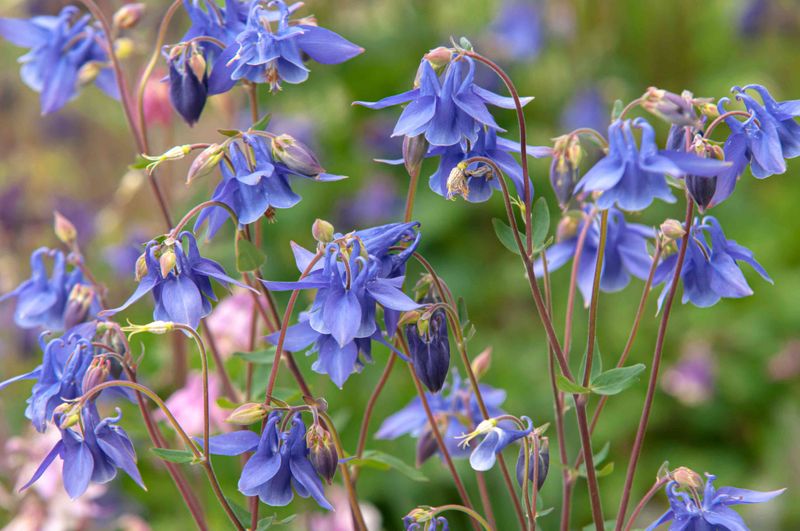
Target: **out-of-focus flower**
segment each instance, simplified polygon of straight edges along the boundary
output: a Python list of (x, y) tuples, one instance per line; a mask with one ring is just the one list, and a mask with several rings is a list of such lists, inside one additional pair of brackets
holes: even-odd
[(606, 129), (609, 121), (609, 114), (608, 103), (598, 88), (593, 86), (589, 86), (576, 92), (569, 101), (567, 105), (562, 113), (560, 122), (563, 130), (568, 131), (572, 131), (581, 128), (590, 128), (598, 131), (602, 131)]
[(768, 363), (768, 372), (771, 378), (776, 381), (790, 380), (796, 378), (800, 375), (800, 340), (794, 339), (784, 344), (780, 351), (771, 358)]
[(394, 181), (383, 174), (379, 174), (365, 181), (354, 197), (340, 200), (337, 206), (337, 221), (339, 226), (370, 226), (385, 223), (389, 220), (398, 218), (402, 213), (402, 202)]
[(690, 343), (685, 347), (682, 355), (678, 362), (666, 370), (661, 378), (661, 385), (664, 391), (685, 405), (690, 406), (696, 406), (706, 402), (713, 396), (715, 384), (715, 375), (716, 369), (710, 345), (703, 341), (695, 341)]
[(540, 11), (541, 7), (538, 0), (505, 0), (501, 5), (498, 13), (490, 27), (490, 36), (493, 42), (497, 57), (518, 61), (529, 61), (535, 59), (538, 55), (542, 46), (543, 36), (542, 19)]
[[(238, 291), (220, 301), (209, 316), (206, 323), (215, 340), (217, 348), (224, 360), (235, 352), (243, 352), (248, 350), (251, 336), (251, 318), (254, 307), (253, 295), (242, 291)], [(262, 304), (266, 306), (266, 301), (262, 295), (261, 300)], [(256, 323), (257, 328), (260, 318)]]
[(146, 84), (145, 89), (143, 103), (143, 108), (145, 119), (145, 123), (150, 127), (158, 125), (165, 127), (170, 126), (173, 121), (173, 114), (170, 102), (170, 85), (162, 80), (166, 74), (161, 70), (156, 70)]
[[(353, 527), (353, 522), (348, 498), (346, 492), (341, 488), (335, 487), (330, 489), (327, 496), (334, 508), (332, 512), (322, 513), (309, 513), (307, 520), (308, 531), (351, 531)], [(375, 506), (360, 499), (359, 505), (368, 530), (377, 530), (382, 529), (382, 521), (381, 514)]]
[(730, 505), (763, 503), (783, 493), (785, 489), (767, 492), (756, 491), (731, 487), (722, 487), (716, 490), (713, 484), (716, 477), (706, 473), (707, 479), (701, 501), (699, 489), (693, 489), (691, 493), (680, 491), (678, 482), (674, 481), (668, 483), (666, 489), (671, 508), (655, 522), (648, 527), (646, 531), (653, 531), (661, 525), (668, 522), (673, 522), (671, 529), (680, 529), (688, 531), (704, 531), (710, 529), (718, 531), (745, 531), (749, 529), (744, 521), (737, 512), (730, 508)]
[[(203, 410), (203, 384), (202, 375), (198, 372), (191, 372), (187, 377), (184, 386), (176, 391), (166, 400), (166, 404), (188, 435), (202, 435), (204, 423)], [(217, 404), (217, 399), (221, 396), (219, 380), (215, 375), (209, 374), (209, 409), (210, 425), (213, 429), (226, 430), (231, 426), (225, 422), (228, 413)], [(165, 414), (159, 409), (153, 417), (160, 420), (166, 420)]]
[(90, 24), (91, 18), (88, 14), (77, 19), (80, 10), (74, 6), (65, 6), (57, 16), (37, 16), (28, 20), (5, 18), (0, 18), (0, 36), (21, 47), (30, 48), (29, 52), (20, 58), (22, 79), (30, 88), (40, 93), (41, 114), (47, 114), (58, 110), (75, 97), (80, 84), (93, 82), (111, 97), (118, 98), (119, 92), (113, 72), (109, 67), (108, 57), (101, 44), (105, 38), (102, 32)]

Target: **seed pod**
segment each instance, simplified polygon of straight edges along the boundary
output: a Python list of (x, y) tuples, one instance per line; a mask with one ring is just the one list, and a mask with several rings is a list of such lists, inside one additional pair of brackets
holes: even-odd
[(306, 443), (309, 450), (309, 460), (316, 472), (330, 485), (335, 475), (339, 460), (337, 451), (332, 441), (331, 434), (320, 425), (315, 422), (308, 430), (306, 434)]

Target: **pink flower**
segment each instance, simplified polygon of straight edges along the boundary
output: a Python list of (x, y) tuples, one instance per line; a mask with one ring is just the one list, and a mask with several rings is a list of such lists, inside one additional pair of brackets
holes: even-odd
[(695, 341), (689, 343), (684, 349), (682, 356), (676, 364), (666, 370), (661, 380), (661, 385), (665, 392), (671, 395), (686, 406), (696, 406), (708, 401), (713, 396), (716, 377), (716, 368), (710, 345), (703, 341)]
[[(337, 487), (331, 489), (326, 494), (334, 507), (334, 511), (323, 513), (313, 513), (308, 516), (306, 528), (310, 531), (351, 531), (353, 527), (353, 522), (347, 495), (343, 489)], [(376, 507), (371, 504), (361, 501), (360, 506), (368, 531), (382, 529), (382, 518)]]
[(163, 70), (158, 70), (151, 76), (146, 85), (143, 102), (143, 106), (145, 121), (148, 126), (161, 125), (165, 127), (171, 125), (173, 120), (173, 112), (169, 98), (169, 84), (161, 80), (166, 76)]
[[(166, 405), (189, 436), (198, 436), (203, 434), (203, 394), (202, 377), (199, 372), (191, 372), (187, 377), (184, 387), (174, 392), (166, 401)], [(226, 430), (230, 427), (224, 421), (228, 414), (217, 405), (217, 399), (221, 396), (219, 382), (216, 376), (212, 374), (209, 377), (209, 398), (210, 404), (209, 411), (211, 428), (218, 430)], [(160, 410), (155, 413), (155, 418), (159, 420), (166, 420), (165, 415)]]
[[(216, 341), (217, 347), (222, 357), (227, 359), (233, 352), (250, 351), (251, 326), (254, 304), (252, 295), (242, 291), (234, 294), (222, 300), (214, 309), (207, 319), (207, 324)], [(266, 306), (266, 301), (262, 298), (262, 304)], [(260, 339), (258, 332), (256, 337)]]

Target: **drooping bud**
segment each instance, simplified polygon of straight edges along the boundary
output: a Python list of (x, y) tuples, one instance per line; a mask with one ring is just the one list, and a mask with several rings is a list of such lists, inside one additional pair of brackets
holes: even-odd
[(686, 467), (679, 467), (672, 472), (672, 479), (678, 483), (682, 487), (693, 489), (698, 489), (702, 488), (704, 483), (700, 475), (696, 472)]
[(321, 166), (315, 155), (306, 145), (287, 134), (282, 134), (272, 139), (272, 153), (274, 158), (285, 165), (288, 169), (301, 175), (311, 177), (315, 177), (325, 171)]
[(479, 379), (486, 374), (491, 366), (492, 356), (492, 347), (489, 346), (471, 361), (471, 367), (472, 371), (477, 379)]
[(669, 240), (673, 241), (681, 238), (687, 233), (680, 221), (673, 219), (667, 219), (660, 225), (660, 231), (663, 236)]
[(232, 424), (246, 426), (261, 421), (266, 418), (269, 412), (267, 407), (262, 403), (245, 403), (235, 409), (227, 418), (225, 422)]
[(332, 242), (334, 238), (335, 230), (332, 224), (324, 220), (317, 218), (312, 225), (312, 236), (317, 241), (324, 244)]
[(313, 423), (306, 433), (306, 443), (309, 450), (308, 458), (313, 467), (320, 476), (330, 485), (337, 469), (339, 457), (335, 445), (333, 444), (331, 434), (318, 423)]
[(55, 234), (60, 241), (69, 247), (71, 247), (76, 243), (77, 237), (77, 230), (72, 222), (57, 211), (54, 211), (54, 230)]
[(170, 99), (174, 108), (190, 126), (198, 120), (207, 99), (208, 79), (206, 63), (195, 43), (177, 45), (170, 52), (168, 57), (170, 90)]
[(135, 280), (138, 282), (148, 274), (148, 268), (146, 258), (143, 252), (137, 259), (135, 266)]
[(136, 26), (142, 17), (145, 9), (145, 3), (129, 3), (124, 5), (113, 14), (112, 21), (114, 27), (120, 29), (130, 29)]
[(93, 358), (84, 376), (82, 383), (82, 391), (85, 394), (92, 390), (93, 388), (107, 380), (111, 372), (111, 362), (109, 358), (101, 355)]
[(455, 195), (459, 195), (466, 199), (469, 193), (469, 188), (467, 182), (467, 177), (466, 172), (467, 166), (464, 162), (460, 162), (452, 169), (446, 182), (447, 196), (449, 199), (453, 199)]
[(175, 329), (175, 323), (170, 321), (154, 321), (144, 325), (132, 325), (121, 328), (122, 330), (131, 334), (131, 335), (144, 332), (162, 335), (172, 331)]
[(195, 159), (192, 163), (187, 174), (186, 183), (189, 184), (195, 179), (206, 175), (212, 171), (217, 166), (224, 156), (225, 152), (221, 145), (214, 143), (203, 150)]
[[(687, 190), (694, 200), (701, 212), (705, 211), (711, 204), (717, 188), (717, 176), (706, 177), (706, 176), (688, 175), (684, 178)], [(713, 146), (699, 136), (693, 145), (693, 150), (699, 157), (724, 159), (724, 153), (720, 153), (718, 146)]]
[[(538, 444), (538, 470), (534, 470), (534, 455), (533, 442), (529, 442), (530, 450), (528, 466), (528, 481), (532, 483), (534, 479), (534, 472), (537, 472), (537, 481), (536, 490), (541, 489), (548, 475), (550, 461), (549, 450), (549, 441), (547, 437), (542, 437)], [(523, 474), (524, 466), (524, 445), (521, 445), (516, 468), (516, 477), (519, 485), (522, 487), (524, 478)]]
[(448, 48), (440, 46), (431, 50), (422, 57), (429, 62), (434, 69), (438, 72), (450, 62), (452, 57), (452, 51)]
[(564, 207), (572, 197), (578, 178), (578, 172), (583, 153), (578, 135), (565, 135), (555, 139), (550, 170), (550, 181), (560, 205)]
[(421, 165), (424, 158), (427, 153), (429, 145), (423, 134), (415, 136), (405, 136), (403, 140), (402, 150), (404, 165), (407, 171), (410, 176), (418, 176), (420, 171)]
[(95, 291), (93, 287), (85, 284), (75, 284), (71, 290), (67, 300), (63, 316), (65, 329), (68, 329), (80, 323), (85, 321), (95, 296)]
[(415, 455), (415, 465), (419, 468), (431, 457), (438, 451), (438, 443), (430, 427), (426, 425), (426, 427), (422, 434), (418, 437)]
[(675, 94), (665, 90), (654, 87), (650, 87), (645, 94), (642, 103), (642, 107), (649, 112), (667, 121), (680, 126), (692, 126), (696, 125), (698, 120), (695, 112), (691, 94), (687, 93), (680, 95)]
[(177, 257), (174, 249), (170, 246), (165, 249), (162, 253), (159, 259), (160, 271), (162, 277), (166, 278), (176, 265), (177, 261)]
[[(420, 380), (431, 392), (436, 393), (442, 388), (449, 369), (450, 353), (446, 313), (444, 309), (438, 307), (428, 319), (419, 319), (416, 324), (407, 325), (405, 329), (414, 370)], [(420, 327), (420, 323), (424, 323), (424, 327)]]

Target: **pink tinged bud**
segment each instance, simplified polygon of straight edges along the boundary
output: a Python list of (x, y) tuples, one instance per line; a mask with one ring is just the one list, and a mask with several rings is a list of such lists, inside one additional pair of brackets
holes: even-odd
[(440, 70), (450, 62), (452, 57), (452, 52), (449, 48), (443, 47), (438, 47), (431, 50), (423, 56), (425, 60), (427, 60), (436, 71)]
[(206, 74), (206, 62), (203, 56), (199, 51), (196, 46), (193, 45), (192, 53), (188, 61), (188, 65), (197, 79), (202, 80)]
[(73, 223), (57, 211), (54, 211), (54, 232), (58, 239), (67, 246), (71, 247), (76, 243), (77, 237), (77, 231)]
[(491, 366), (492, 358), (492, 347), (488, 347), (472, 360), (471, 365), (472, 370), (476, 377), (479, 379), (488, 372)]
[(84, 376), (82, 383), (82, 389), (84, 394), (90, 392), (93, 388), (107, 380), (111, 372), (111, 362), (106, 356), (96, 356), (92, 361)]
[(317, 218), (312, 225), (312, 237), (318, 242), (325, 244), (333, 241), (335, 231), (332, 224), (324, 220)]
[(428, 150), (428, 143), (423, 134), (413, 137), (405, 136), (403, 142), (402, 151), (404, 164), (408, 174), (415, 177), (419, 175), (422, 162)]
[(575, 186), (578, 181), (578, 170), (583, 154), (578, 135), (565, 135), (555, 139), (553, 150), (553, 157), (550, 169), (550, 181), (560, 205), (565, 206), (572, 197)]
[(201, 152), (194, 160), (187, 174), (186, 182), (188, 184), (195, 179), (206, 175), (212, 171), (217, 166), (224, 156), (224, 151), (219, 144), (212, 144)]
[(682, 238), (686, 233), (681, 222), (677, 220), (673, 219), (667, 219), (661, 224), (660, 229), (663, 236), (669, 240), (673, 241)]
[(232, 424), (244, 426), (250, 425), (254, 423), (262, 421), (268, 414), (268, 408), (262, 403), (245, 403), (234, 410), (228, 417), (225, 422)]
[(123, 6), (115, 12), (112, 18), (113, 27), (121, 29), (130, 29), (137, 25), (137, 24), (141, 19), (145, 9), (145, 4), (141, 3), (130, 3)]
[(160, 270), (162, 278), (166, 278), (168, 274), (172, 271), (176, 264), (177, 258), (174, 250), (170, 247), (165, 250), (161, 255), (159, 259)]
[(306, 443), (309, 450), (308, 458), (316, 472), (330, 485), (335, 475), (339, 460), (338, 453), (332, 441), (331, 434), (321, 426), (315, 423), (308, 430), (306, 434)]
[(65, 329), (68, 329), (85, 320), (94, 298), (95, 292), (92, 286), (81, 284), (77, 284), (73, 286), (68, 297), (63, 316)]
[(138, 257), (135, 266), (135, 280), (138, 282), (148, 274), (148, 268), (146, 258), (144, 253)]
[(702, 488), (704, 483), (700, 475), (696, 472), (686, 467), (680, 467), (672, 472), (672, 479), (678, 483), (682, 487), (693, 489), (698, 489)]
[(283, 134), (272, 139), (272, 152), (275, 159), (283, 164), (292, 171), (305, 176), (314, 177), (325, 171), (320, 164), (313, 152), (305, 145), (288, 134)]

